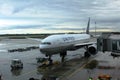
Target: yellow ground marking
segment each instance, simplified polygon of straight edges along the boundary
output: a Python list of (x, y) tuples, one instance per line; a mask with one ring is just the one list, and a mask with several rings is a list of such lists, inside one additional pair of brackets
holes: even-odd
[(85, 64), (80, 67), (80, 68), (76, 70), (71, 74), (66, 78), (68, 78), (72, 77), (72, 76), (83, 69), (86, 65), (92, 61), (91, 59), (90, 61), (89, 61)]

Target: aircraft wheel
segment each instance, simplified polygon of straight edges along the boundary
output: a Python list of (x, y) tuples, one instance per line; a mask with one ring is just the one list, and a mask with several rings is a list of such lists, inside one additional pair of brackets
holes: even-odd
[(61, 62), (64, 62), (65, 57), (67, 54), (66, 50), (65, 52), (61, 53), (60, 52)]
[(60, 57), (66, 56), (67, 54), (67, 52), (62, 52), (61, 54), (60, 52)]
[(86, 51), (84, 54), (85, 59), (86, 58), (90, 57), (90, 54)]
[(46, 54), (45, 54), (46, 57), (50, 56)]

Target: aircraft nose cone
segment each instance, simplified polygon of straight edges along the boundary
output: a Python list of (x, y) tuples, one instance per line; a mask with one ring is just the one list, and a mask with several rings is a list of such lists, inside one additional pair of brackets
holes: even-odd
[(45, 52), (46, 48), (45, 50), (44, 46), (40, 45), (39, 48), (40, 48), (40, 52)]
[(39, 46), (40, 50), (40, 52), (43, 52), (44, 50), (45, 49), (41, 47), (43, 46)]
[(41, 47), (40, 50), (40, 52), (43, 52), (44, 51)]

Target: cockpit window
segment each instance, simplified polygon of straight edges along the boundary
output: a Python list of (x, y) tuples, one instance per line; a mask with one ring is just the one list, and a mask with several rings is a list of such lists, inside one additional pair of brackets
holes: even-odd
[(51, 43), (49, 42), (43, 42), (40, 44), (51, 45)]

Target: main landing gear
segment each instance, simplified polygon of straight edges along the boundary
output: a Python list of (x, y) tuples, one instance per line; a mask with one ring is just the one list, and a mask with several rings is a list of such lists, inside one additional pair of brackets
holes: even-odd
[(86, 58), (89, 58), (90, 56), (89, 52), (86, 51), (84, 54), (85, 59)]
[(64, 62), (65, 58), (66, 54), (67, 56), (67, 51), (62, 52), (60, 53), (61, 61), (62, 62)]
[(88, 46), (85, 47), (86, 51), (84, 54), (85, 59), (86, 58), (89, 58), (91, 56), (88, 49)]

